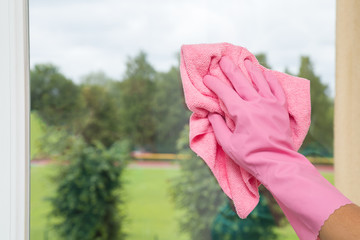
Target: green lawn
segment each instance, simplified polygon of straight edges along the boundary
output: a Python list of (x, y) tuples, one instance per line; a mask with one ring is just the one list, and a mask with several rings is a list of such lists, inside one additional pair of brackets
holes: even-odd
[(44, 201), (44, 197), (49, 196), (54, 193), (54, 185), (49, 181), (48, 176), (55, 171), (50, 165), (48, 166), (31, 166), (31, 172), (30, 199), (30, 239), (39, 240), (45, 239), (44, 235), (46, 227), (46, 214), (50, 211), (50, 206), (48, 202)]
[[(126, 196), (126, 205), (125, 209), (128, 218), (125, 224), (126, 231), (129, 235), (127, 239), (132, 240), (142, 240), (146, 239), (153, 240), (185, 240), (188, 238), (184, 235), (180, 236), (177, 226), (176, 218), (180, 216), (181, 212), (175, 210), (168, 193), (169, 184), (169, 180), (178, 174), (179, 170), (175, 169), (158, 169), (130, 168), (125, 171), (124, 178), (126, 182), (126, 186), (125, 190)], [(50, 209), (50, 205), (43, 198), (47, 196), (51, 196), (54, 192), (54, 186), (48, 179), (50, 175), (56, 172), (56, 165), (49, 165), (45, 166), (31, 166), (31, 220), (30, 224), (31, 232), (31, 239), (41, 240), (45, 239), (46, 229), (46, 215)], [(298, 238), (290, 225), (284, 228), (275, 230), (280, 234), (282, 240), (294, 240)], [(332, 173), (325, 173), (324, 175), (332, 184), (334, 179)], [(50, 232), (49, 239), (56, 239)]]
[(30, 141), (31, 153), (31, 159), (32, 159), (37, 156), (40, 153), (39, 138), (44, 135), (43, 134), (45, 130), (46, 126), (42, 121), (37, 115), (35, 112), (31, 112), (31, 119), (30, 117), (31, 125)]
[(188, 239), (184, 236), (179, 237), (179, 231), (177, 227), (176, 216), (179, 216), (180, 211), (176, 211), (168, 192), (170, 186), (169, 179), (173, 178), (179, 171), (175, 169), (157, 169), (133, 168), (127, 170), (125, 174), (125, 178), (127, 181), (126, 190), (127, 194), (126, 199), (126, 211), (130, 221), (126, 224), (126, 228), (129, 233), (128, 239), (135, 240), (149, 239), (153, 240), (170, 239)]

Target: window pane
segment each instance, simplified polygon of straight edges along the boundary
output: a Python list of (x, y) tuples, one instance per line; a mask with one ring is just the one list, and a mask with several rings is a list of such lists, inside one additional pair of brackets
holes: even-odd
[(246, 48), (255, 55), (262, 66), (311, 80), (311, 127), (299, 151), (308, 157), (331, 182), (333, 181), (333, 100), (335, 95), (334, 64), (335, 1), (300, 1), (295, 3), (283, 0), (263, 1), (227, 1), (225, 5), (217, 1), (89, 1), (56, 1), (30, 0), (31, 88), (31, 239), (180, 239), (247, 239), (251, 236), (259, 240), (263, 234), (269, 239), (277, 234), (280, 239), (298, 239), (271, 195), (265, 188), (260, 187), (260, 203), (247, 219), (240, 219), (234, 211), (233, 203), (224, 193), (206, 164), (189, 147), (189, 119), (191, 114), (185, 103), (179, 68), (180, 47), (185, 44), (228, 42)]

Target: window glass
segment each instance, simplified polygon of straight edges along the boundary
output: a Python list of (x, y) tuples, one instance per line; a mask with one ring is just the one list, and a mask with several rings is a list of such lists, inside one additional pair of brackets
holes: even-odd
[(334, 67), (335, 1), (289, 1), (283, 0), (261, 1), (166, 1), (162, 0), (150, 1), (139, 0), (127, 1), (106, 0), (54, 1), (30, 0), (31, 128), (31, 239), (150, 239), (154, 240), (169, 239), (199, 240), (206, 239), (265, 239), (298, 239), (271, 195), (264, 187), (260, 188), (260, 202), (247, 219), (241, 219), (236, 215), (232, 202), (223, 192), (207, 166), (189, 147), (189, 120), (191, 113), (185, 104), (179, 69), (180, 48), (183, 44), (214, 43), (226, 42), (247, 48), (265, 67), (308, 79), (311, 84), (311, 125), (300, 151), (333, 183), (333, 120), (335, 88)]

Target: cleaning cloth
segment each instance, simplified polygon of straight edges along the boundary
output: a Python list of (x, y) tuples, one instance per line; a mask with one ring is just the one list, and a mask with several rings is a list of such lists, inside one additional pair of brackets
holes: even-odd
[(251, 79), (244, 65), (244, 60), (249, 59), (262, 71), (270, 71), (276, 76), (284, 91), (287, 99), (290, 122), (293, 144), (296, 150), (299, 149), (308, 131), (310, 124), (311, 107), (310, 98), (310, 81), (306, 79), (293, 76), (276, 71), (268, 69), (259, 64), (255, 56), (245, 48), (227, 43), (219, 43), (217, 44), (205, 44), (183, 45), (181, 49), (181, 58), (180, 69), (185, 99), (187, 106), (192, 112), (189, 123), (190, 130), (189, 135), (190, 148), (205, 161), (220, 185), (226, 195), (233, 200), (238, 216), (243, 219), (247, 217), (259, 202), (259, 197), (258, 188), (261, 183), (253, 176), (239, 166), (229, 157), (224, 152), (221, 147), (217, 142), (211, 125), (207, 118), (208, 114), (213, 112), (221, 114), (224, 118), (228, 126), (232, 131), (235, 127), (225, 106), (213, 92), (204, 85), (203, 80), (204, 76), (209, 75), (215, 76), (220, 81), (222, 81), (232, 87), (230, 82), (223, 73), (219, 65), (220, 58), (227, 55), (242, 71), (250, 83)]

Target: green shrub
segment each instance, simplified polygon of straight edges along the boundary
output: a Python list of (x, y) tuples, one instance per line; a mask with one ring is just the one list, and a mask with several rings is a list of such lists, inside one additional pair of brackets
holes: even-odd
[(274, 231), (274, 227), (276, 226), (274, 218), (270, 210), (268, 200), (265, 194), (260, 191), (260, 197), (258, 205), (255, 208), (248, 216), (246, 219), (240, 219), (236, 213), (233, 206), (232, 202), (228, 201), (221, 209), (214, 220), (212, 226), (212, 240), (241, 240), (245, 239), (268, 240), (274, 240), (278, 239), (276, 234)]
[(120, 142), (115, 142), (108, 150), (100, 143), (95, 147), (91, 147), (84, 144), (80, 144), (74, 147), (67, 155), (70, 161), (70, 165), (63, 165), (62, 168), (53, 180), (57, 182), (56, 195), (48, 199), (51, 203), (52, 209), (48, 217), (54, 217), (57, 219), (56, 223), (51, 224), (54, 229), (62, 239), (75, 240), (107, 240), (124, 239), (125, 235), (122, 228), (122, 222), (125, 216), (118, 207), (122, 202), (121, 193), (122, 185), (121, 174), (129, 157), (129, 144), (124, 141)]

